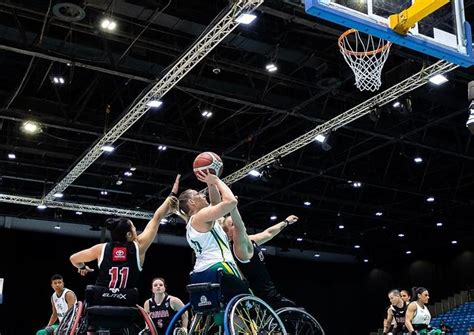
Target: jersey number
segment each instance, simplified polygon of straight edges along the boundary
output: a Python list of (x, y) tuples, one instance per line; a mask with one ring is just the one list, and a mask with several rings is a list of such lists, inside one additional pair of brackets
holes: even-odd
[[(109, 283), (109, 288), (125, 288), (127, 284), (129, 272), (129, 267), (123, 267), (119, 269), (118, 267), (112, 267), (109, 271), (109, 273), (111, 277), (111, 279)], [(116, 285), (119, 284), (119, 286)]]
[(194, 248), (200, 255), (202, 251), (202, 248), (200, 244), (199, 243), (199, 242), (192, 240), (191, 239), (192, 244), (193, 242)]

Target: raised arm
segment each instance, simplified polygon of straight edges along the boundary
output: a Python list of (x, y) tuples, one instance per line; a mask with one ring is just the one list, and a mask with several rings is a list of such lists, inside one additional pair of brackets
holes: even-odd
[(205, 224), (212, 224), (213, 221), (218, 219), (226, 214), (230, 213), (231, 210), (236, 207), (238, 202), (234, 195), (228, 186), (223, 182), (215, 175), (202, 171), (198, 171), (197, 174), (198, 179), (206, 183), (210, 189), (215, 186), (221, 195), (222, 199), (220, 203), (203, 208), (198, 212), (194, 215), (193, 222), (193, 226), (204, 228), (205, 231), (207, 227), (201, 227)]
[(142, 233), (137, 236), (137, 241), (139, 245), (140, 251), (140, 256), (143, 262), (145, 253), (152, 243), (155, 238), (159, 228), (160, 222), (170, 211), (172, 207), (175, 196), (178, 191), (179, 185), (180, 175), (178, 174), (173, 185), (171, 193), (165, 200), (161, 205), (155, 212), (152, 219), (148, 222), (145, 228)]
[(240, 261), (246, 261), (250, 259), (253, 255), (253, 246), (251, 241), (247, 233), (245, 225), (241, 217), (240, 213), (236, 206), (230, 213), (234, 225), (233, 236), (233, 245), (235, 254)]
[(216, 205), (220, 203), (222, 201), (220, 193), (216, 185), (214, 184), (208, 187), (209, 200), (211, 205)]
[(294, 215), (289, 215), (285, 220), (274, 225), (259, 233), (255, 234), (249, 236), (251, 240), (255, 242), (259, 245), (261, 245), (267, 242), (273, 238), (277, 235), (286, 227), (294, 223), (298, 220), (298, 217)]

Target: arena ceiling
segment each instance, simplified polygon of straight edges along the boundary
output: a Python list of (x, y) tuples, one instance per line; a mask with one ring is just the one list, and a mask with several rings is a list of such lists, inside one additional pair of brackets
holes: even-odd
[[(441, 86), (427, 84), (400, 98), (401, 107), (395, 108), (391, 103), (348, 125), (332, 130), (325, 145), (315, 141), (259, 169), (260, 177), (247, 176), (233, 183), (232, 189), (239, 198), (239, 207), (251, 232), (261, 230), (291, 214), (299, 215), (301, 221), (283, 232), (272, 242), (276, 247), (347, 254), (374, 262), (459, 249), (474, 243), (473, 212), (474, 151), (466, 124), (468, 114), (467, 85), (474, 77), (473, 69), (459, 68), (447, 74), (449, 81)], [(361, 93), (354, 86), (352, 73), (337, 49), (337, 38), (345, 29), (304, 14), (304, 7), (297, 1), (268, 0), (257, 9), (257, 20), (249, 26), (240, 25), (183, 79), (162, 98), (162, 107), (149, 110), (114, 143), (115, 152), (101, 154), (64, 192), (63, 202), (152, 211), (168, 193), (176, 172), (182, 174), (182, 189), (204, 187), (193, 176), (191, 166), (196, 154), (212, 150), (224, 159), (224, 177), (370, 98), (375, 93)], [(0, 193), (40, 199), (49, 193), (126, 113), (140, 95), (162, 76), (228, 5), (228, 1), (162, 1), (114, 0), (68, 1), (78, 7), (65, 6), (63, 1), (0, 1), (0, 98), (2, 102), (0, 113)], [(0, 215), (71, 222), (88, 226), (99, 226), (105, 219), (104, 215), (57, 208), (38, 209), (32, 206), (1, 202)], [(394, 45), (384, 69), (382, 92), (437, 60)], [(183, 224), (175, 219), (160, 229), (171, 234), (183, 235)], [(26, 120), (40, 122), (41, 133), (26, 135), (21, 129)], [(102, 30), (100, 21), (104, 16), (111, 17), (118, 23), (114, 31)], [(467, 21), (474, 20), (474, 1), (465, 1)], [(272, 61), (278, 66), (278, 71), (271, 73), (264, 68)], [(202, 117), (204, 111), (213, 112), (210, 118)], [(131, 177), (123, 174), (134, 167)]]

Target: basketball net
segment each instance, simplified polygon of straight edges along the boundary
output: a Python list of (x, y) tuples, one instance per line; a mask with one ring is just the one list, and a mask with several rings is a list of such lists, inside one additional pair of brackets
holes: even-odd
[(340, 50), (346, 61), (353, 71), (355, 76), (355, 86), (361, 91), (367, 90), (373, 92), (379, 89), (381, 85), (381, 73), (384, 65), (388, 57), (389, 51), (392, 44), (391, 42), (369, 35), (365, 38), (361, 36), (358, 30), (354, 29), (349, 29), (342, 34), (338, 39), (338, 43)]

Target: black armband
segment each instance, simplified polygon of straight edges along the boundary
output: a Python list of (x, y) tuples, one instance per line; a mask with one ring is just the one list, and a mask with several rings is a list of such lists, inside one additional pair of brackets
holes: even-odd
[(174, 192), (170, 192), (169, 197), (178, 197), (178, 195)]
[(86, 264), (84, 262), (82, 266), (77, 269), (82, 270), (86, 268)]
[(412, 335), (417, 335), (417, 332), (415, 331), (413, 331), (409, 334)]
[(286, 219), (283, 221), (285, 224), (285, 226), (287, 226), (291, 223)]

